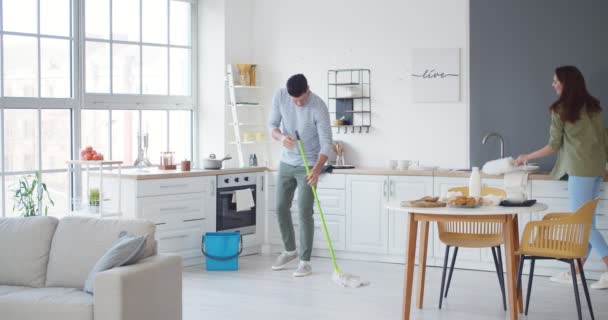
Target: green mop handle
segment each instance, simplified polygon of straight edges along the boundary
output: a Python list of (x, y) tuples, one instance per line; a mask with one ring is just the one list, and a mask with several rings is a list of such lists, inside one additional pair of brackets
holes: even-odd
[[(329, 247), (330, 252), (335, 273), (342, 273), (338, 266), (336, 260), (334, 251), (330, 237), (327, 228), (325, 219), (316, 190), (316, 186), (311, 186), (314, 197), (321, 219), (326, 240)], [(310, 175), (310, 170), (308, 161), (306, 157), (300, 137), (297, 131), (296, 132), (297, 144), (302, 158), (304, 163), (305, 168), (307, 175)]]

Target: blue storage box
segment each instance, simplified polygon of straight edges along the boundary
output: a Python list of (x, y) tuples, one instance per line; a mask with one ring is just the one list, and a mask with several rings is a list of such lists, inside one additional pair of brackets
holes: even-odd
[(211, 271), (215, 271), (238, 270), (238, 256), (243, 252), (243, 242), (241, 234), (238, 232), (207, 232), (202, 239), (202, 252), (206, 259), (206, 270)]

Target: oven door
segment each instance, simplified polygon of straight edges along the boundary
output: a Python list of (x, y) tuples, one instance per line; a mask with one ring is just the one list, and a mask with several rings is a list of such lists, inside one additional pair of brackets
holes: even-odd
[(224, 188), (219, 188), (217, 191), (217, 204), (216, 227), (216, 231), (239, 231), (243, 234), (253, 234), (256, 230), (256, 204), (248, 210), (241, 211), (237, 211), (237, 207), (235, 195), (236, 190), (250, 189), (252, 193), (254, 203), (256, 203), (256, 185), (246, 185), (248, 186), (243, 186)]

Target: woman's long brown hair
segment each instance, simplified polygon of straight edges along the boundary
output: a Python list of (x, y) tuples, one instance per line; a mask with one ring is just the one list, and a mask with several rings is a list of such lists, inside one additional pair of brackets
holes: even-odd
[(555, 75), (562, 85), (562, 91), (559, 98), (549, 107), (552, 112), (558, 112), (562, 121), (574, 123), (580, 119), (580, 114), (583, 108), (589, 113), (594, 113), (602, 110), (599, 100), (591, 95), (587, 90), (584, 78), (579, 69), (573, 66), (562, 66), (555, 69)]

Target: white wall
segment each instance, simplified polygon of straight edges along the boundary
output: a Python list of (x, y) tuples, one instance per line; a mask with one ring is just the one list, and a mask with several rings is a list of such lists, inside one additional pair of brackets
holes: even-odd
[[(469, 79), (468, 0), (386, 0), (382, 1), (362, 0), (309, 0), (305, 1), (265, 0), (249, 0), (252, 20), (251, 33), (252, 61), (259, 66), (259, 82), (264, 88), (264, 99), (269, 105), (274, 91), (283, 86), (289, 76), (296, 73), (305, 73), (312, 90), (326, 100), (327, 94), (327, 70), (337, 68), (371, 68), (373, 127), (369, 134), (334, 134), (334, 140), (343, 140), (347, 146), (346, 161), (362, 167), (383, 166), (388, 159), (404, 159), (419, 160), (424, 164), (456, 168), (468, 166), (469, 103), (468, 85)], [(414, 104), (411, 97), (411, 48), (462, 48), (462, 101), (458, 103)], [(226, 18), (238, 26), (239, 20)], [(246, 25), (239, 25), (239, 29), (246, 31)], [(273, 155), (278, 155), (278, 148), (274, 147)]]
[(224, 155), (225, 143), (225, 100), (224, 89), (225, 55), (226, 39), (225, 26), (226, 10), (224, 0), (205, 0), (198, 3), (198, 38), (199, 88), (198, 97), (199, 101), (198, 124), (198, 140), (199, 152), (195, 166), (201, 166), (201, 159), (206, 157), (211, 153), (215, 153), (219, 156)]

